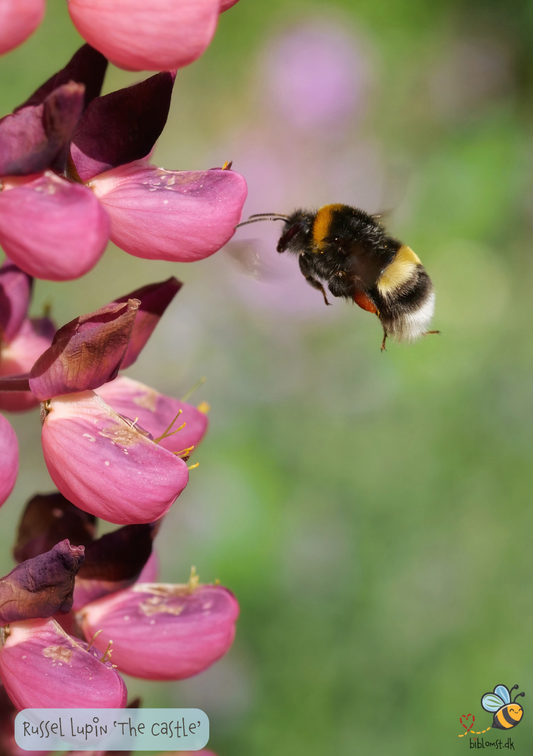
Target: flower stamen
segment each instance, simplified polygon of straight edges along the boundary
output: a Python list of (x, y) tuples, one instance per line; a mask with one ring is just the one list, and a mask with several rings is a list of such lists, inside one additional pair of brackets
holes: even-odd
[(186, 423), (184, 423), (178, 428), (171, 432), (170, 433), (171, 429), (183, 411), (184, 410), (180, 409), (177, 414), (162, 435), (155, 439), (154, 438), (154, 443), (158, 444), (160, 441), (173, 435), (181, 430), (185, 427)]
[(207, 379), (205, 377), (201, 377), (186, 394), (182, 397), (181, 401), (185, 402), (189, 399), (192, 394), (204, 383), (205, 383)]
[(87, 651), (90, 649), (93, 643), (96, 638), (103, 630), (101, 629), (97, 631), (96, 631), (92, 637), (87, 647)]

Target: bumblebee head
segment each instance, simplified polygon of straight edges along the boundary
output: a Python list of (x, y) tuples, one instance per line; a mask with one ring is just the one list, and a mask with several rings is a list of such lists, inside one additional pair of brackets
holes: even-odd
[(376, 285), (379, 316), (386, 334), (399, 342), (411, 342), (427, 333), (434, 313), (435, 295), (430, 278), (415, 253), (407, 246), (401, 245), (389, 265), (381, 272)]
[(516, 703), (511, 703), (513, 704), (508, 705), (507, 710), (508, 713), (514, 722), (517, 723), (520, 721), (523, 715), (523, 710), (522, 706)]
[(280, 253), (287, 251), (297, 253), (308, 251), (310, 244), (314, 219), (316, 214), (302, 210), (297, 210), (286, 219), (284, 229), (277, 245), (277, 251)]

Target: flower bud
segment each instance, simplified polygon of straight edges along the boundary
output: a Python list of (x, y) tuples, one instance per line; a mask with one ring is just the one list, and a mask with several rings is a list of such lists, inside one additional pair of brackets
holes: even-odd
[(55, 620), (29, 620), (10, 624), (5, 642), (0, 651), (0, 677), (13, 704), (20, 710), (27, 708), (121, 708), (126, 705), (127, 693), (123, 680), (108, 660), (100, 660), (101, 654), (84, 642), (76, 640), (64, 632)]
[(42, 437), (43, 453), (48, 470), (56, 486), (65, 497), (81, 509), (116, 524), (150, 523), (164, 515), (188, 483), (188, 467), (183, 461), (153, 441), (146, 432), (116, 413), (92, 391), (58, 397), (45, 403)]
[(121, 672), (145, 679), (156, 680), (175, 680), (190, 677), (206, 669), (228, 651), (233, 641), (239, 609), (237, 601), (231, 592), (219, 585), (203, 585), (196, 587), (190, 585), (142, 584), (137, 583), (133, 587), (87, 605), (79, 614), (84, 636), (89, 639), (98, 629), (103, 631), (93, 640), (96, 646), (103, 650), (112, 636), (114, 642), (113, 661)]

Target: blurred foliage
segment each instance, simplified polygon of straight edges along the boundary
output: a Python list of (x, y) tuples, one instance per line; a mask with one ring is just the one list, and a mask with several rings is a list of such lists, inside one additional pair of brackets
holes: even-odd
[[(178, 74), (171, 118), (156, 152), (156, 162), (170, 168), (207, 168), (229, 159), (250, 179), (250, 211), (288, 210), (325, 201), (353, 201), (372, 211), (392, 205), (391, 228), (420, 254), (438, 289), (435, 325), (443, 335), (380, 354), (380, 325), (368, 315), (343, 303), (311, 311), (259, 305), (266, 285), (237, 275), (224, 252), (191, 267), (137, 260), (112, 247), (86, 279), (69, 284), (37, 283), (34, 313), (50, 302), (59, 324), (148, 282), (175, 274), (187, 283), (130, 375), (179, 397), (203, 374), (209, 381), (197, 395), (211, 404), (211, 430), (194, 460), (201, 462), (158, 536), (163, 581), (185, 581), (193, 563), (204, 581), (219, 579), (236, 593), (242, 608), (235, 645), (227, 657), (200, 677), (172, 685), (129, 681), (130, 694), (142, 694), (144, 706), (199, 706), (211, 717), (211, 748), (221, 756), (356, 754), (448, 754), (467, 750), (458, 716), (473, 711), (481, 730), (492, 722), (478, 702), (498, 682), (526, 691), (524, 721), (512, 734), (518, 752), (533, 748), (533, 657), (528, 641), (533, 624), (532, 467), (533, 339), (529, 331), (532, 312), (532, 164), (533, 6), (524, 0), (434, 0), (242, 1), (221, 18), (215, 41), (201, 60)], [(277, 37), (313, 20), (348, 30), (369, 60), (372, 88), (363, 116), (342, 138), (327, 132), (313, 137), (290, 130), (269, 100), (265, 52)], [(2, 112), (8, 112), (69, 58), (80, 43), (62, 4), (50, 2), (44, 25), (26, 44), (0, 61)], [(12, 419), (21, 440), (22, 466), (16, 489), (2, 511), (2, 569), (9, 571), (12, 534), (23, 503), (36, 492), (52, 489), (39, 449), (37, 414)], [(350, 200), (349, 177), (342, 186), (326, 176), (328, 166), (354, 148), (359, 177)], [(270, 206), (257, 206), (259, 195), (278, 159), (287, 179), (271, 181)], [(106, 82), (107, 92), (140, 78), (113, 68)], [(244, 150), (253, 151), (253, 134), (259, 147), (257, 175), (246, 174)], [(263, 229), (272, 249), (278, 229)], [(295, 277), (294, 298), (306, 283)]]

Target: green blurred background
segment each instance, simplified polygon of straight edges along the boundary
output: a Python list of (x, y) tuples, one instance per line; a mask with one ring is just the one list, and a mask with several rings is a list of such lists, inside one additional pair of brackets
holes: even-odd
[[(531, 421), (533, 353), (532, 316), (533, 4), (524, 0), (363, 0), (359, 1), (243, 0), (222, 16), (213, 44), (199, 61), (178, 74), (169, 122), (153, 161), (171, 169), (206, 169), (231, 159), (250, 184), (246, 215), (342, 201), (373, 211), (390, 210), (389, 228), (420, 255), (437, 289), (436, 336), (380, 354), (381, 331), (377, 319), (337, 299), (329, 309), (296, 271), (297, 261), (276, 259), (277, 224), (262, 224), (238, 232), (261, 257), (262, 281), (246, 275), (226, 251), (192, 266), (138, 260), (111, 246), (98, 266), (82, 280), (66, 284), (37, 282), (33, 314), (49, 302), (59, 325), (144, 284), (175, 274), (186, 283), (130, 375), (179, 398), (203, 375), (209, 380), (194, 398), (210, 402), (210, 432), (193, 460), (201, 463), (169, 515), (157, 544), (164, 581), (185, 582), (193, 563), (205, 583), (217, 578), (236, 593), (242, 609), (235, 644), (227, 657), (199, 677), (171, 685), (128, 680), (130, 694), (142, 694), (144, 706), (199, 706), (211, 717), (211, 748), (221, 756), (295, 756), (463, 753), (469, 746), (458, 718), (472, 711), (481, 730), (492, 723), (478, 701), (499, 682), (526, 691), (524, 721), (512, 734), (517, 752), (533, 749), (533, 598)], [(50, 0), (44, 24), (28, 42), (0, 60), (1, 113), (6, 114), (67, 61), (81, 43), (61, 2)], [(36, 492), (53, 490), (40, 452), (38, 415), (11, 416), (22, 446), (21, 472), (14, 492), (2, 510), (2, 575), (10, 569), (13, 532), (24, 502)], [(104, 87), (107, 92), (143, 77), (111, 68)]]

